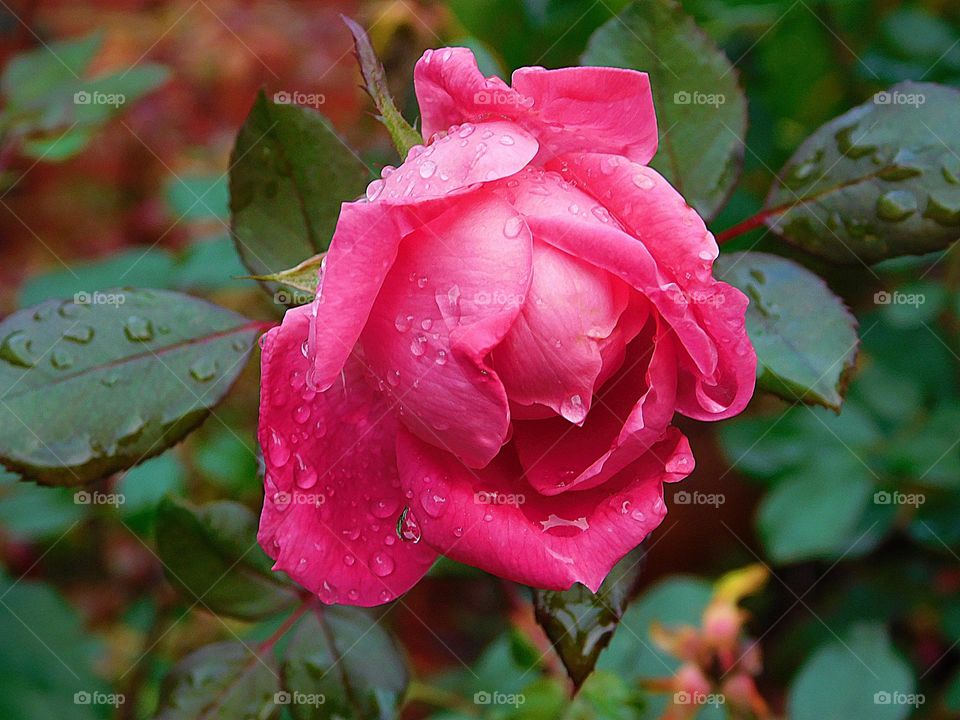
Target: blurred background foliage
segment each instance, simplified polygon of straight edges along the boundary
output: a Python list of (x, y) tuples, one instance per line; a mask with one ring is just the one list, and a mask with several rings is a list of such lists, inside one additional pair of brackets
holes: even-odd
[[(413, 676), (404, 717), (655, 718), (665, 711), (673, 685), (652, 683), (690, 665), (655, 628), (699, 625), (722, 574), (751, 564), (769, 568), (769, 579), (749, 593), (743, 635), (759, 639), (759, 691), (777, 716), (850, 719), (960, 717), (960, 406), (959, 395), (960, 261), (956, 250), (879, 264), (876, 275), (858, 266), (839, 271), (758, 230), (729, 244), (791, 256), (823, 275), (859, 318), (862, 349), (841, 415), (758, 396), (747, 416), (717, 428), (685, 422), (699, 465), (683, 490), (723, 496), (714, 504), (670, 502), (670, 515), (649, 541), (640, 599), (628, 608), (612, 644), (575, 701), (570, 701), (561, 669), (532, 620), (527, 595), (478, 572), (443, 562), (401, 602), (380, 610), (410, 659)], [(371, 118), (340, 12), (356, 17), (368, 28), (402, 110), (413, 119), (412, 65), (425, 48), (458, 43), (474, 48), (485, 71), (505, 77), (522, 65), (576, 65), (592, 33), (626, 5), (626, 0), (372, 0), (361, 2), (42, 0), (5, 3), (0, 15), (0, 93), (0, 313), (94, 287), (128, 285), (185, 290), (268, 321), (282, 312), (248, 280), (228, 238), (227, 168), (233, 140), (259, 88), (322, 95), (322, 110), (373, 170), (395, 160), (388, 136)], [(119, 718), (152, 718), (161, 697), (161, 680), (186, 653), (215, 640), (266, 640), (277, 623), (224, 619), (172, 589), (156, 554), (154, 526), (165, 495), (198, 503), (230, 498), (257, 512), (262, 494), (256, 452), (257, 369), (254, 362), (224, 405), (184, 444), (94, 488), (124, 496), (118, 507), (79, 503), (69, 488), (41, 488), (0, 474), (0, 718), (108, 718), (114, 708), (74, 703), (74, 692), (123, 692)], [(689, 0), (682, 5), (734, 63), (750, 103), (743, 177), (711, 229), (720, 231), (758, 211), (778, 169), (805, 137), (826, 121), (895, 82), (912, 78), (960, 87), (960, 4), (952, 1), (832, 0)], [(79, 75), (128, 102), (72, 115), (62, 107), (63, 92)], [(863, 703), (864, 688), (923, 694), (923, 705)], [(873, 294), (896, 289), (925, 297), (922, 305), (876, 305)], [(523, 693), (523, 704), (490, 706), (473, 704), (474, 692)], [(704, 718), (726, 717), (729, 705), (696, 708)]]

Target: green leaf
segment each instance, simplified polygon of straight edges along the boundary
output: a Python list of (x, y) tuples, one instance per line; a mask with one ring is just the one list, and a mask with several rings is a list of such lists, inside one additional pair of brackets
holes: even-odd
[(237, 280), (247, 272), (238, 257), (232, 241), (226, 234), (196, 241), (175, 255), (162, 248), (136, 249), (88, 262), (72, 264), (70, 269), (57, 270), (38, 275), (27, 281), (20, 290), (18, 301), (21, 306), (33, 305), (52, 298), (65, 299), (94, 287), (108, 287), (119, 282), (132, 287), (195, 291), (209, 291), (231, 286), (242, 287), (254, 284), (248, 280)]
[(408, 152), (412, 147), (423, 143), (422, 135), (406, 121), (396, 107), (389, 91), (384, 69), (371, 44), (365, 30), (357, 23), (348, 17), (341, 15), (343, 20), (353, 36), (356, 56), (360, 66), (366, 89), (380, 114), (379, 118), (386, 127), (401, 158), (406, 158)]
[(632, 680), (670, 675), (679, 665), (679, 661), (657, 647), (650, 637), (651, 626), (655, 623), (671, 628), (686, 625), (698, 627), (704, 610), (711, 599), (712, 587), (707, 581), (692, 577), (675, 576), (654, 585), (629, 606), (620, 621), (620, 630), (615, 635), (607, 651), (599, 659), (596, 669), (609, 671), (621, 677)]
[(168, 291), (118, 289), (78, 294), (73, 301), (49, 301), (17, 312), (0, 322), (0, 464), (42, 484), (73, 485), (88, 482), (135, 465), (174, 444), (199, 425), (226, 394), (242, 369), (261, 326), (232, 312), (191, 297)]
[(894, 86), (819, 128), (802, 144), (784, 168), (766, 200), (767, 225), (794, 244), (834, 262), (855, 263), (859, 261), (870, 263), (905, 254), (920, 254), (945, 248), (960, 235), (960, 90), (929, 83), (906, 82)]
[(805, 663), (793, 683), (788, 698), (788, 714), (791, 720), (822, 720), (826, 718), (842, 718), (846, 720), (901, 720), (909, 716), (917, 707), (909, 701), (922, 702), (914, 693), (914, 679), (909, 667), (894, 649), (883, 626), (876, 624), (862, 624), (852, 628), (845, 639), (830, 643), (819, 650)]
[(76, 80), (83, 75), (102, 44), (102, 36), (97, 33), (81, 39), (49, 43), (29, 51), (17, 55), (9, 61), (0, 78), (0, 89), (10, 104), (16, 107), (25, 107), (59, 87)]
[(714, 217), (732, 191), (737, 179), (742, 161), (747, 122), (746, 99), (738, 84), (737, 75), (728, 59), (674, 0), (646, 0), (632, 3), (593, 33), (580, 64), (630, 68), (649, 73), (656, 107), (661, 146), (651, 165), (665, 176), (706, 219)]
[(641, 545), (616, 564), (595, 594), (579, 583), (565, 591), (533, 590), (536, 618), (557, 652), (576, 688), (580, 687), (593, 670), (601, 653), (609, 644), (633, 592), (643, 564), (644, 551)]
[(828, 468), (805, 469), (781, 479), (764, 498), (758, 511), (758, 527), (767, 553), (774, 562), (787, 563), (812, 559), (835, 559), (843, 556), (855, 557), (857, 548), (852, 546), (861, 538), (860, 522), (872, 499), (873, 487), (869, 471), (854, 460), (841, 461), (837, 457), (838, 462), (830, 462)]
[(85, 517), (87, 507), (74, 501), (74, 492), (66, 488), (50, 488), (20, 481), (17, 475), (0, 470), (0, 523), (6, 532), (17, 538), (31, 540), (55, 539)]
[(156, 720), (234, 720), (240, 718), (253, 718), (265, 720), (279, 716), (280, 705), (275, 702), (278, 690), (278, 676), (271, 653), (258, 653), (238, 642), (225, 642), (206, 646), (188, 656), (178, 664), (166, 679), (161, 696), (164, 701)]
[(198, 604), (216, 613), (250, 620), (268, 617), (294, 605), (298, 599), (295, 589), (278, 574), (271, 570), (272, 563), (257, 543), (257, 518), (247, 509), (238, 503), (223, 501), (195, 507), (179, 499), (167, 498), (159, 506), (156, 519), (156, 540), (158, 553), (170, 582), (182, 590), (187, 601)]
[(857, 322), (841, 300), (831, 292), (824, 281), (795, 262), (765, 253), (747, 252), (721, 255), (715, 262), (716, 276), (742, 290), (751, 300), (746, 316), (747, 330), (758, 356), (758, 385), (791, 401), (799, 400), (839, 411), (856, 358), (858, 345)]
[(388, 720), (397, 716), (399, 705), (409, 682), (406, 664), (395, 643), (376, 618), (367, 612), (353, 607), (329, 606), (303, 617), (286, 651), (282, 664), (282, 680), (291, 713), (296, 720), (323, 720), (346, 717)]
[(320, 114), (298, 106), (274, 104), (261, 92), (239, 133), (231, 159), (230, 202), (233, 235), (240, 256), (252, 275), (266, 275), (283, 271), (311, 256), (327, 251), (339, 214), (341, 203), (355, 198), (362, 193), (369, 175), (367, 168)]
[(279, 303), (289, 305), (301, 305), (311, 302), (315, 297), (319, 281), (319, 275), (323, 262), (325, 254), (320, 254), (309, 258), (292, 268), (268, 275), (254, 276), (253, 279), (265, 282), (278, 283), (296, 291), (292, 293), (286, 293), (281, 290), (275, 296)]
[[(95, 665), (104, 658), (99, 644), (94, 642), (77, 614), (51, 587), (31, 581), (21, 580), (15, 583), (5, 576), (0, 575), (0, 662), (0, 718), (70, 718), (74, 720), (97, 720), (113, 709), (106, 704), (109, 690), (95, 674)], [(84, 696), (77, 693), (86, 693), (88, 698), (98, 692), (97, 704), (83, 704)]]

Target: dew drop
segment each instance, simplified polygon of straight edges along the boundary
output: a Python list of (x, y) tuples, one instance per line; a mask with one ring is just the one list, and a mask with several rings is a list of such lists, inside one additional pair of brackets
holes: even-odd
[(508, 238), (514, 238), (519, 235), (523, 227), (523, 221), (521, 217), (517, 216), (512, 216), (505, 223), (503, 231), (504, 236)]
[(422, 537), (422, 530), (416, 518), (411, 511), (409, 507), (405, 507), (398, 520), (396, 531), (397, 535), (402, 541), (415, 544), (419, 543)]
[(318, 473), (312, 467), (307, 465), (298, 453), (295, 457), (296, 465), (294, 470), (295, 480), (298, 486), (305, 490), (312, 488), (316, 484), (318, 477)]
[(515, 144), (515, 141), (513, 137), (509, 135), (503, 135), (500, 139), (500, 144), (507, 146), (511, 146)]
[(411, 352), (414, 356), (419, 357), (424, 356), (427, 340), (426, 336), (421, 334), (414, 338), (411, 342), (410, 346)]
[(81, 326), (73, 327), (64, 332), (63, 337), (67, 340), (80, 344), (87, 344), (94, 338), (94, 331), (92, 327), (84, 325)]
[(430, 517), (437, 518), (441, 516), (446, 511), (446, 498), (433, 489), (426, 489), (421, 493), (420, 500), (421, 505), (424, 510)]
[(137, 316), (130, 316), (127, 320), (124, 327), (124, 332), (127, 338), (133, 342), (147, 342), (153, 340), (154, 336), (153, 326), (151, 321)]
[(5, 337), (0, 346), (0, 358), (11, 364), (21, 367), (30, 368), (34, 366), (35, 362), (32, 356), (32, 341), (24, 331), (16, 331)]
[(282, 438), (276, 430), (272, 430), (269, 442), (268, 453), (271, 463), (276, 467), (281, 467), (286, 464), (290, 457), (290, 451)]
[(402, 313), (397, 315), (394, 325), (398, 332), (405, 332), (410, 329), (413, 317)]
[(437, 167), (436, 163), (430, 160), (426, 160), (419, 166), (419, 174), (421, 178), (426, 179), (431, 178), (436, 173)]
[(51, 353), (51, 363), (54, 368), (63, 370), (71, 367), (74, 363), (74, 359), (72, 355), (65, 350), (57, 348)]
[(299, 406), (295, 409), (293, 417), (296, 423), (301, 424), (306, 423), (309, 419), (311, 414), (311, 410), (309, 406), (305, 404)]
[(394, 570), (394, 562), (388, 555), (382, 552), (376, 552), (371, 558), (371, 569), (373, 573), (380, 577), (385, 577), (391, 574)]
[(202, 357), (196, 361), (190, 366), (189, 371), (190, 376), (195, 380), (199, 382), (207, 382), (213, 379), (216, 375), (218, 368), (218, 363), (214, 358)]
[(385, 185), (385, 181), (382, 179), (375, 179), (366, 187), (366, 198), (371, 202), (376, 200), (381, 194)]
[(635, 186), (641, 189), (646, 190), (651, 189), (654, 185), (654, 181), (649, 177), (643, 174), (637, 174), (633, 176), (632, 181)]

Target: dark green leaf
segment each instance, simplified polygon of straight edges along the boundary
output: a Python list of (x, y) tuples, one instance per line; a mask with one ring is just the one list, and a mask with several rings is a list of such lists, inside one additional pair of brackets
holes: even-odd
[(320, 114), (298, 106), (271, 103), (261, 91), (239, 134), (231, 159), (230, 186), (230, 204), (234, 239), (243, 262), (253, 275), (267, 275), (285, 270), (312, 256), (327, 250), (339, 215), (341, 203), (355, 198), (363, 192), (369, 174), (367, 168)]
[(580, 687), (593, 670), (601, 653), (609, 643), (632, 595), (643, 564), (644, 551), (641, 546), (626, 556), (614, 566), (596, 595), (580, 583), (565, 591), (534, 590), (535, 616), (561, 659), (576, 688)]
[(261, 326), (229, 311), (188, 296), (166, 291), (118, 289), (78, 294), (73, 301), (48, 301), (10, 315), (0, 325), (0, 463), (24, 476), (46, 484), (81, 484), (132, 466), (165, 450), (196, 428), (225, 395), (243, 367)]
[(619, 16), (611, 19), (594, 33), (581, 60), (582, 64), (631, 68), (649, 73), (655, 102), (661, 147), (650, 165), (663, 174), (706, 219), (715, 215), (731, 192), (738, 176), (743, 154), (743, 139), (746, 133), (746, 99), (738, 84), (737, 75), (727, 58), (674, 0), (646, 0), (630, 4)]
[(794, 244), (838, 263), (873, 262), (906, 254), (920, 254), (944, 248), (960, 236), (960, 91), (937, 84), (905, 82), (891, 88), (819, 128), (802, 144), (781, 172), (766, 201), (767, 224)]
[(747, 313), (747, 330), (758, 356), (758, 385), (791, 401), (798, 400), (839, 410), (846, 390), (847, 379), (854, 366), (858, 347), (857, 322), (841, 300), (831, 292), (823, 280), (793, 261), (763, 253), (748, 252), (721, 255), (714, 266), (717, 277), (739, 288), (751, 301)]
[(308, 615), (302, 620), (286, 651), (282, 666), (283, 684), (291, 712), (296, 720), (325, 720), (340, 717), (388, 720), (397, 716), (399, 705), (409, 682), (405, 661), (391, 637), (370, 613), (353, 607), (330, 606)]
[[(0, 574), (0, 675), (0, 718), (69, 718), (73, 720), (95, 720), (103, 717), (114, 708), (107, 704), (110, 699), (118, 701), (95, 675), (95, 665), (102, 657), (102, 650), (84, 628), (78, 615), (51, 587), (27, 580), (13, 581)], [(97, 703), (92, 703), (95, 692)]]
[(841, 462), (830, 462), (828, 468), (808, 468), (779, 480), (771, 492), (765, 496), (759, 508), (757, 521), (767, 554), (776, 563), (786, 563), (819, 558), (833, 559), (845, 556), (856, 556), (858, 548), (854, 546), (867, 528), (860, 529), (860, 521), (873, 499), (873, 486), (869, 472), (854, 459)]
[(178, 664), (166, 679), (162, 695), (163, 703), (156, 720), (236, 720), (242, 718), (265, 720), (278, 717), (281, 705), (275, 702), (278, 698), (278, 675), (271, 653), (258, 653), (238, 642), (225, 642), (206, 646), (188, 656)]
[(245, 619), (258, 619), (271, 616), (296, 603), (297, 595), (293, 587), (271, 570), (271, 562), (257, 543), (257, 518), (241, 504), (226, 501), (213, 503), (198, 508), (178, 499), (166, 498), (157, 510), (156, 537), (158, 554), (163, 563), (169, 580), (183, 591), (186, 600), (218, 613)]
[(896, 653), (883, 626), (863, 624), (852, 628), (845, 639), (830, 643), (814, 654), (801, 669), (790, 690), (788, 704), (790, 720), (823, 720), (827, 718), (842, 718), (846, 720), (902, 720), (912, 713), (918, 700), (914, 694), (914, 681), (910, 668)]
[(411, 147), (423, 143), (422, 136), (403, 117), (396, 107), (388, 88), (385, 71), (370, 42), (365, 30), (356, 22), (345, 16), (341, 16), (353, 36), (356, 56), (360, 66), (366, 89), (373, 100), (380, 114), (379, 118), (386, 127), (401, 158), (405, 158)]

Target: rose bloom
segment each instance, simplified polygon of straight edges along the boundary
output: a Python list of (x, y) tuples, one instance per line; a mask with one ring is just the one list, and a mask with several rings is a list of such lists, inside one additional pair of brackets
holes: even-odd
[(371, 606), (392, 600), (416, 583), (440, 554), (538, 589), (565, 589), (579, 581), (595, 592), (614, 564), (656, 528), (666, 514), (662, 483), (681, 480), (695, 467), (688, 441), (671, 423), (675, 412), (700, 420), (724, 419), (742, 411), (754, 391), (756, 356), (744, 330), (745, 295), (711, 276), (718, 247), (700, 217), (658, 173), (646, 166), (657, 149), (657, 126), (647, 74), (616, 68), (519, 69), (509, 86), (497, 78), (483, 78), (469, 49), (428, 50), (416, 66), (415, 79), (426, 145), (412, 148), (403, 164), (371, 183), (364, 198), (343, 205), (314, 304), (292, 310), (264, 337), (259, 438), (265, 456), (265, 499), (258, 540), (280, 568), (327, 603)]

